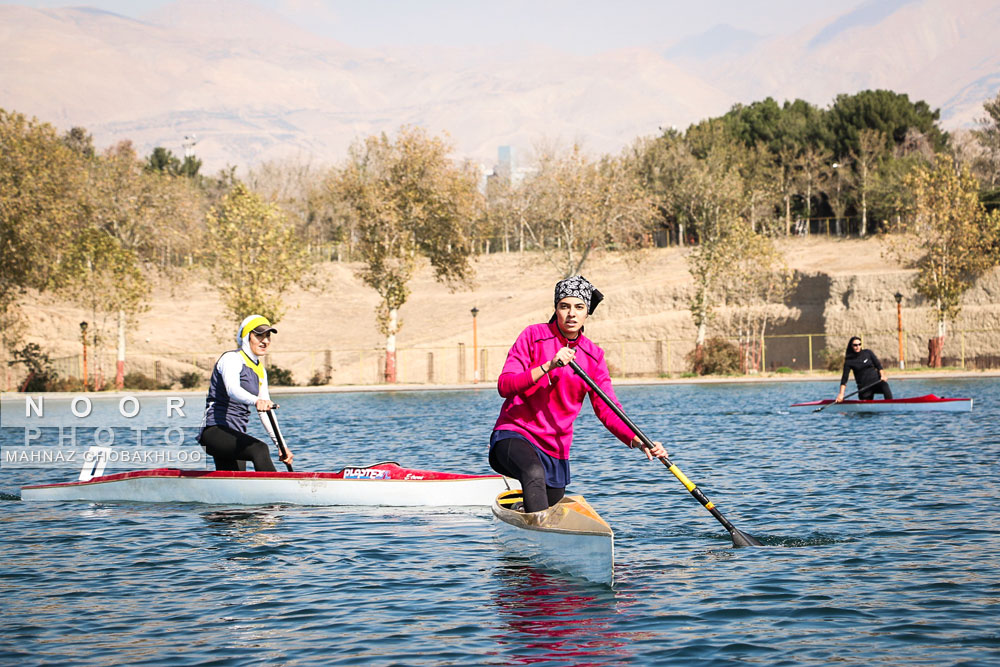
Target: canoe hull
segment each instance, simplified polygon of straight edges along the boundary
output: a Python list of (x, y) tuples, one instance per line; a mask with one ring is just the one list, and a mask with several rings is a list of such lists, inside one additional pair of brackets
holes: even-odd
[(973, 398), (942, 398), (931, 394), (924, 396), (909, 398), (885, 400), (846, 400), (838, 404), (829, 399), (824, 400), (793, 404), (789, 409), (793, 412), (815, 412), (821, 408), (823, 412), (863, 412), (886, 413), (931, 412), (972, 412)]
[(612, 529), (581, 496), (568, 496), (554, 506), (542, 512), (528, 514), (511, 510), (499, 502), (504, 497), (520, 491), (502, 493), (492, 507), (499, 541), (506, 552), (526, 558), (543, 567), (556, 570), (600, 584), (612, 585), (614, 574), (614, 538)]
[(364, 468), (348, 468), (336, 473), (269, 473), (217, 471), (213, 472), (156, 469), (106, 475), (89, 481), (21, 487), (21, 499), (27, 501), (162, 502), (250, 505), (273, 504), (393, 506), (489, 506), (497, 493), (508, 488), (502, 475), (462, 475), (402, 468), (392, 463)]

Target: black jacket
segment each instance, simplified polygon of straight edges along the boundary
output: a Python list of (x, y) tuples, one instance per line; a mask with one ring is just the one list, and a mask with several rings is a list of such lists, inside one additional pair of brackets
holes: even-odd
[(878, 382), (880, 378), (880, 372), (883, 368), (882, 364), (873, 352), (868, 349), (863, 349), (859, 353), (846, 356), (840, 384), (847, 385), (849, 374), (853, 369), (855, 381), (859, 389)]

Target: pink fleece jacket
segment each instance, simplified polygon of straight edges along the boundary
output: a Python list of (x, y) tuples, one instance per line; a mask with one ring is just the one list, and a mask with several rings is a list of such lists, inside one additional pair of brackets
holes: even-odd
[(575, 341), (567, 341), (554, 322), (531, 325), (522, 331), (509, 352), (498, 380), (498, 392), (505, 400), (494, 430), (509, 430), (523, 435), (543, 451), (559, 459), (568, 460), (573, 434), (573, 423), (580, 411), (585, 397), (589, 394), (596, 415), (609, 431), (625, 444), (632, 442), (634, 433), (587, 385), (569, 366), (556, 368), (533, 383), (531, 377), (532, 369), (548, 361), (563, 347), (568, 345), (576, 350), (575, 361), (616, 404), (620, 406), (613, 392), (603, 350), (582, 334)]

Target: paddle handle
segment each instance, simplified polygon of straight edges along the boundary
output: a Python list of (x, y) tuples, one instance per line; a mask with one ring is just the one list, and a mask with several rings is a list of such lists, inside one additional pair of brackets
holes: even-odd
[[(681, 483), (685, 486), (692, 496), (714, 516), (732, 536), (735, 546), (761, 545), (757, 539), (737, 529), (715, 506), (693, 482), (666, 456), (661, 456), (660, 460)], [(624, 412), (596, 383), (575, 361), (570, 361), (568, 365), (605, 403), (634, 433), (646, 447), (653, 448), (653, 443)]]
[[(288, 451), (286, 446), (275, 416), (274, 415), (274, 410), (278, 407), (276, 406), (266, 412), (273, 430), (278, 446), (281, 457), (287, 457)], [(292, 472), (293, 468), (291, 463), (284, 461), (288, 471)]]

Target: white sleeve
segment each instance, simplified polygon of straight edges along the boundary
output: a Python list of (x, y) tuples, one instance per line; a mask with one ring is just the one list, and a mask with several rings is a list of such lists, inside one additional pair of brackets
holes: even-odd
[(240, 385), (240, 376), (244, 363), (239, 354), (230, 352), (222, 355), (217, 364), (224, 382), (227, 393), (232, 401), (248, 405), (254, 405), (258, 397), (253, 395)]

